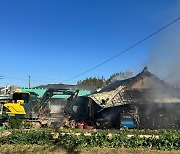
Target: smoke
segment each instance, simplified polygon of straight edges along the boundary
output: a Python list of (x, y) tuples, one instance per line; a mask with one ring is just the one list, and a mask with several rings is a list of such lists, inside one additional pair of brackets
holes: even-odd
[[(174, 86), (180, 88), (180, 21), (179, 21), (167, 28), (156, 40), (156, 42), (152, 49), (151, 49), (148, 60), (148, 67), (152, 73), (156, 75), (162, 79), (169, 77), (165, 82), (167, 82)], [(173, 119), (179, 123), (180, 121), (179, 114), (180, 116), (180, 103), (178, 99), (180, 99), (180, 93), (179, 89), (167, 87), (161, 87), (155, 86), (154, 89), (150, 90), (149, 96), (157, 100), (162, 100), (162, 103), (158, 103), (153, 107), (147, 106), (146, 114), (147, 113), (148, 114), (152, 113), (160, 115), (159, 111), (163, 111), (164, 114), (171, 114), (167, 116), (167, 121), (163, 119), (161, 123), (163, 125), (164, 125), (170, 121), (173, 123)], [(180, 4), (179, 2), (175, 9), (173, 11), (175, 15), (180, 14)], [(172, 73), (176, 72), (175, 74)], [(173, 74), (172, 76), (169, 75)], [(174, 19), (176, 18), (171, 18)]]
[[(177, 22), (170, 26), (166, 29), (157, 35), (154, 41), (154, 45), (151, 48), (148, 57), (147, 64), (148, 68), (153, 74), (157, 75), (160, 79), (163, 79), (168, 78), (164, 81), (169, 83), (172, 85), (180, 88), (180, 70), (180, 56), (180, 21), (177, 21)], [(152, 98), (152, 105), (151, 103), (146, 106), (144, 111), (146, 115), (146, 117), (150, 117), (151, 118), (156, 115), (157, 121), (159, 122), (158, 124), (163, 127), (162, 128), (166, 125), (171, 122), (171, 124), (175, 121), (179, 123), (179, 127), (180, 125), (180, 90), (177, 88), (163, 86), (161, 87), (161, 83), (157, 84), (154, 82), (153, 88), (149, 89), (148, 96), (146, 96)], [(180, 2), (177, 2), (176, 6), (170, 10), (169, 11), (169, 17), (165, 17), (170, 19), (166, 22), (167, 23), (177, 18), (180, 13)], [(164, 117), (161, 117), (162, 113), (164, 114)], [(160, 101), (159, 102), (153, 103), (155, 101)], [(175, 74), (172, 73), (176, 72)], [(172, 76), (169, 75), (173, 74)]]
[(180, 126), (180, 116), (179, 118), (180, 112), (180, 90), (176, 88), (172, 87), (161, 86), (150, 89), (146, 89), (148, 90), (145, 92), (147, 98), (145, 99), (152, 99), (148, 101), (147, 100), (146, 105), (144, 103), (144, 108), (143, 112), (145, 113), (145, 117), (148, 118), (149, 121), (155, 120), (156, 122), (156, 126), (153, 125), (155, 124), (149, 123), (149, 125), (150, 127), (155, 128), (179, 128)]
[[(151, 50), (149, 55), (148, 62), (147, 61), (148, 66), (151, 71), (162, 79), (165, 78), (174, 72), (175, 72), (179, 69), (180, 69), (180, 21), (178, 21), (172, 25), (165, 30), (163, 34), (162, 32), (159, 37), (157, 39), (155, 44)], [(166, 80), (166, 82), (168, 82), (176, 86), (179, 86), (180, 88), (180, 71), (179, 72), (173, 75), (173, 76)], [(176, 16), (171, 18), (173, 19), (177, 18), (177, 15), (180, 14), (180, 1), (176, 6), (176, 8), (172, 9), (172, 12), (170, 12)]]
[[(178, 22), (178, 26), (175, 26), (173, 30), (172, 28), (171, 31), (164, 34), (162, 39), (152, 51), (150, 54), (148, 62), (148, 65), (153, 73), (157, 74), (160, 78), (164, 78), (168, 76), (179, 69), (180, 69), (180, 26)], [(180, 84), (180, 72), (175, 74), (173, 76), (167, 80), (169, 82), (173, 84)]]

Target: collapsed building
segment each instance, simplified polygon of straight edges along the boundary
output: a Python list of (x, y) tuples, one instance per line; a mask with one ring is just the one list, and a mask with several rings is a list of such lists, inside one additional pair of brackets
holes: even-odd
[[(146, 66), (141, 73), (131, 78), (123, 80), (117, 80), (108, 85), (103, 88), (98, 92), (89, 95), (90, 91), (84, 90), (86, 91), (80, 90), (76, 99), (67, 104), (67, 96), (63, 95), (57, 98), (55, 97), (50, 100), (51, 104), (50, 108), (51, 114), (57, 113), (64, 116), (64, 112), (70, 115), (72, 120), (81, 121), (91, 124), (95, 125), (96, 128), (120, 128), (123, 120), (127, 119), (134, 124), (133, 128), (144, 128), (157, 129), (161, 128), (168, 129), (180, 129), (180, 89), (176, 88), (162, 80), (147, 70)], [(41, 93), (38, 89), (21, 89), (21, 91), (28, 92), (33, 92), (37, 93), (40, 97), (45, 91), (45, 89), (41, 89)], [(49, 101), (46, 102), (49, 103)]]
[(99, 128), (119, 128), (122, 120), (123, 115), (127, 115), (124, 117), (132, 117), (136, 128), (144, 128), (157, 129), (161, 128), (172, 129), (176, 129), (180, 127), (180, 117), (179, 119), (180, 111), (180, 90), (172, 86), (151, 73), (147, 70), (146, 66), (143, 71), (137, 75), (131, 78), (124, 80), (117, 80), (101, 89), (98, 93), (91, 94), (87, 97), (81, 98), (75, 103), (72, 104), (71, 109), (72, 107), (71, 114), (78, 120), (86, 121), (88, 120), (93, 123)]

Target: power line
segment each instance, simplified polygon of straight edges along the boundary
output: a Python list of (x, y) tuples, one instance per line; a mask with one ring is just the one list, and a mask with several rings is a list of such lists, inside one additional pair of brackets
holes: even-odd
[(175, 74), (179, 72), (180, 72), (180, 69), (177, 70), (169, 75), (160, 81), (168, 80), (167, 79), (172, 77), (173, 75), (177, 76)]
[[(50, 81), (52, 82), (50, 83), (60, 83), (57, 81), (55, 82), (55, 80), (53, 81), (54, 80), (44, 80), (46, 79), (42, 80), (43, 79), (39, 80), (33, 79), (31, 75), (30, 79), (29, 81), (29, 77), (27, 76), (26, 78), (22, 77), (12, 76), (0, 75), (0, 80), (3, 79), (4, 79), (3, 84), (5, 85), (14, 84), (12, 85), (17, 84), (16, 82), (13, 82), (12, 84), (12, 80), (14, 81), (25, 81), (24, 83), (24, 84), (23, 84), (22, 84), (18, 82), (18, 85), (20, 86), (19, 84), (21, 84), (21, 87), (25, 87), (23, 86), (26, 85), (25, 83), (29, 82), (30, 81), (30, 86), (32, 87), (33, 86), (41, 85), (45, 84), (49, 84)], [(28, 83), (28, 87), (29, 87), (29, 83)], [(11, 81), (11, 82), (9, 81), (10, 79)], [(7, 82), (6, 84), (4, 83)]]
[[(177, 69), (176, 71), (170, 74), (166, 77), (159, 81), (158, 84), (161, 83), (161, 82), (166, 80), (172, 77), (173, 77), (173, 74), (175, 77), (177, 73), (180, 72), (180, 69)], [(154, 87), (158, 85), (156, 84), (157, 85), (153, 85), (153, 86), (149, 88), (151, 89), (152, 88), (156, 88)]]
[(27, 81), (27, 79), (23, 78), (16, 77), (12, 76), (4, 76), (4, 79), (12, 79), (16, 80)]
[[(27, 81), (28, 80), (28, 75), (27, 78), (22, 78), (22, 77), (15, 77), (15, 76), (2, 76), (3, 79), (14, 79), (15, 80)], [(52, 79), (51, 80), (48, 80), (48, 79), (44, 78), (44, 80), (41, 79), (39, 80), (34, 79), (34, 76), (33, 77), (31, 76), (31, 81), (34, 81), (34, 82), (48, 82), (48, 81), (55, 81), (55, 79), (54, 80)], [(0, 76), (0, 79), (1, 79), (1, 76)], [(33, 79), (32, 79), (33, 78)]]
[(73, 79), (85, 74), (99, 67), (112, 60), (126, 52), (131, 49), (145, 41), (155, 35), (161, 31), (165, 29), (179, 20), (180, 20), (180, 18), (178, 18), (173, 21), (164, 26), (158, 30), (147, 36), (141, 40), (131, 46), (117, 54), (101, 63), (81, 73), (66, 80), (62, 81), (63, 82), (61, 83), (66, 82)]
[[(2, 79), (4, 79), (4, 80), (12, 79), (12, 80), (26, 81), (27, 82), (30, 79), (27, 77), (27, 78), (22, 78), (22, 77), (15, 77), (15, 76), (3, 76), (3, 78)], [(37, 84), (44, 83), (44, 84), (47, 84), (47, 81), (43, 81), (43, 80), (35, 80), (31, 78), (31, 80), (30, 81), (34, 83), (37, 83)], [(1, 76), (0, 76), (1, 77)], [(1, 79), (1, 78), (0, 79)]]
[[(32, 76), (33, 78), (38, 79), (47, 80), (51, 81), (55, 81), (55, 80), (59, 81), (60, 79), (54, 78), (41, 77), (37, 76)], [(61, 80), (62, 80), (63, 79), (61, 79)]]

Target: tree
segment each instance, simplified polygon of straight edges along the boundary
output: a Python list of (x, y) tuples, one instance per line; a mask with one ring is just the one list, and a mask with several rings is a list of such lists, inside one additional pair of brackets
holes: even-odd
[(104, 80), (106, 79), (102, 76), (101, 78), (98, 77), (97, 79), (96, 77), (92, 78), (92, 77), (84, 79), (85, 80), (79, 80), (77, 83), (77, 85), (82, 85), (97, 86), (99, 88), (100, 88), (116, 80), (123, 80), (129, 78), (133, 76), (133, 73), (129, 71), (124, 71), (126, 72), (121, 72), (112, 74), (109, 78), (110, 79)]
[(105, 87), (105, 80), (103, 76), (100, 80), (100, 78), (93, 77), (95, 78), (89, 77), (91, 78), (87, 78), (81, 81), (81, 80), (77, 82), (77, 85), (82, 85), (97, 86), (99, 88), (103, 87), (104, 85)]

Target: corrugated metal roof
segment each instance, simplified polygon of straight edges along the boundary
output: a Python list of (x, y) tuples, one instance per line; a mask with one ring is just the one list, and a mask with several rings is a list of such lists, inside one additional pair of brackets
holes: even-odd
[[(45, 92), (47, 89), (33, 88), (20, 88), (20, 91), (23, 92), (34, 92), (40, 96), (38, 97), (42, 97)], [(78, 96), (83, 96), (91, 94), (91, 91), (85, 90), (80, 90), (78, 94)], [(69, 98), (69, 95), (55, 95), (51, 98)]]
[(102, 107), (106, 107), (117, 106), (125, 104), (129, 102), (129, 101), (127, 98), (126, 100), (124, 99), (122, 94), (124, 93), (124, 89), (125, 87), (123, 86), (118, 87), (116, 90), (109, 91), (107, 92), (103, 92), (89, 95), (89, 97), (95, 101), (96, 103)]
[(40, 96), (38, 97), (42, 97), (45, 92), (47, 89), (43, 89), (29, 88), (20, 88), (20, 91), (23, 92), (34, 92)]

